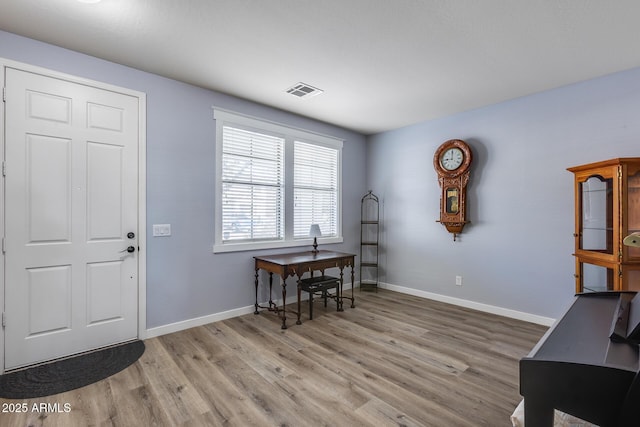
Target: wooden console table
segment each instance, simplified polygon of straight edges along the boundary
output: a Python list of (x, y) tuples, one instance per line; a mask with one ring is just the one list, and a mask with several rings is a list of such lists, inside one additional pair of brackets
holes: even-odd
[[(260, 308), (276, 312), (282, 320), (282, 329), (286, 329), (286, 281), (289, 276), (297, 276), (297, 319), (296, 324), (301, 324), (301, 294), (300, 281), (305, 272), (309, 272), (312, 276), (314, 271), (321, 271), (324, 275), (324, 270), (336, 267), (340, 269), (340, 285), (337, 292), (338, 306), (338, 311), (343, 311), (343, 299), (351, 299), (351, 308), (355, 308), (355, 300), (353, 291), (354, 283), (354, 266), (355, 254), (321, 250), (316, 253), (309, 251), (285, 254), (264, 256), (255, 256), (255, 289), (256, 297), (254, 314), (259, 314)], [(269, 299), (268, 306), (260, 306), (258, 302), (259, 269), (269, 272)], [(282, 280), (282, 307), (280, 308), (271, 300), (271, 293), (274, 273), (280, 276)], [(344, 267), (351, 267), (351, 297), (343, 297)]]

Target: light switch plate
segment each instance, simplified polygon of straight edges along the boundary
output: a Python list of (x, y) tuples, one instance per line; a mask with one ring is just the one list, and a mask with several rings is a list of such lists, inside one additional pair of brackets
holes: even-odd
[(169, 224), (153, 224), (153, 236), (156, 237), (160, 237), (171, 236), (171, 225)]

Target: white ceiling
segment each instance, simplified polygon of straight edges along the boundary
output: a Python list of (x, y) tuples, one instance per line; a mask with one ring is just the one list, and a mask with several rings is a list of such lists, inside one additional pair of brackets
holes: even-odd
[[(626, 69), (640, 66), (640, 1), (634, 0), (180, 0), (104, 0), (97, 4), (86, 4), (73, 0), (0, 0), (0, 29), (126, 65), (370, 134), (483, 106)], [(299, 81), (325, 90), (320, 96), (302, 100), (284, 92)]]

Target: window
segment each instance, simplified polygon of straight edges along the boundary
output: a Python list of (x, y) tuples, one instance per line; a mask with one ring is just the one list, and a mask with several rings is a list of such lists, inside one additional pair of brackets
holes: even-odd
[(294, 238), (303, 238), (308, 236), (311, 224), (318, 224), (323, 236), (335, 237), (337, 233), (337, 200), (338, 196), (337, 181), (337, 150), (304, 142), (294, 141)]
[(214, 252), (218, 252), (306, 245), (310, 244), (309, 232), (312, 224), (319, 224), (322, 235), (320, 243), (333, 243), (342, 242), (340, 200), (342, 141), (337, 139), (217, 109), (213, 113), (216, 121), (216, 228)]
[(247, 130), (228, 126), (223, 127), (222, 168), (222, 219), (223, 241), (280, 240), (284, 238), (283, 216), (284, 186), (283, 160), (284, 150), (284, 139)]

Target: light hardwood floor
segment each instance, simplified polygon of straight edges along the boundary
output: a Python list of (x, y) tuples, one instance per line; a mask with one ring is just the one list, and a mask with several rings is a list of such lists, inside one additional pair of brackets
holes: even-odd
[[(374, 293), (356, 291), (356, 308), (339, 313), (331, 303), (326, 310), (319, 301), (314, 308), (314, 321), (307, 320), (307, 306), (303, 305), (303, 324), (282, 331), (274, 313), (251, 314), (147, 340), (145, 354), (131, 367), (101, 382), (60, 395), (24, 401), (0, 400), (3, 407), (10, 403), (27, 403), (27, 414), (0, 413), (1, 426), (176, 426), (436, 426), (510, 426), (509, 417), (521, 398), (518, 392), (518, 360), (529, 352), (545, 331), (545, 327), (385, 290)], [(70, 404), (70, 412), (32, 412), (34, 404), (50, 403), (49, 409)]]

